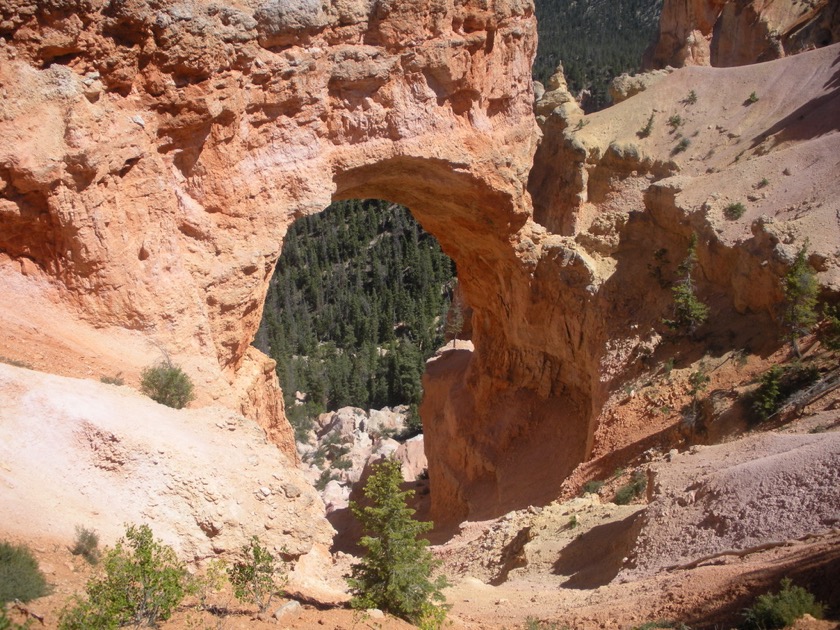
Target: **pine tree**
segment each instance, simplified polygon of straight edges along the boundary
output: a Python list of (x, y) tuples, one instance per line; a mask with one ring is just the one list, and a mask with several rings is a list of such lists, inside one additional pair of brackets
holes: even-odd
[(458, 336), (463, 328), (465, 307), (461, 291), (456, 279), (453, 284), (452, 298), (448, 309), (444, 317), (445, 323), (444, 331), (446, 340), (451, 339), (453, 343), (453, 348), (455, 347)]
[(697, 262), (696, 248), (697, 244), (697, 235), (693, 233), (689, 241), (689, 245), (686, 257), (677, 269), (681, 276), (672, 288), (674, 304), (674, 320), (663, 320), (666, 325), (675, 330), (685, 330), (690, 334), (709, 317), (709, 308), (696, 295), (692, 274)]
[(819, 286), (813, 269), (807, 261), (807, 242), (799, 249), (793, 264), (784, 279), (783, 286), (785, 297), (787, 302), (784, 321), (790, 332), (790, 339), (796, 356), (801, 359), (801, 353), (798, 342), (799, 337), (808, 333), (818, 321), (816, 309)]
[(432, 528), (432, 522), (418, 522), (412, 517), (415, 511), (407, 506), (406, 500), (414, 492), (401, 490), (402, 477), (399, 463), (393, 460), (386, 460), (377, 465), (365, 484), (364, 495), (372, 505), (365, 507), (351, 501), (351, 508), (367, 534), (359, 542), (367, 551), (365, 557), (353, 567), (348, 583), (354, 595), (350, 605), (357, 609), (378, 608), (416, 624), (422, 623), (424, 627), (439, 627), (445, 615), (445, 608), (435, 605), (445, 601), (440, 590), (448, 585), (443, 575), (432, 581), (431, 574), (437, 564), (424, 541), (416, 537)]

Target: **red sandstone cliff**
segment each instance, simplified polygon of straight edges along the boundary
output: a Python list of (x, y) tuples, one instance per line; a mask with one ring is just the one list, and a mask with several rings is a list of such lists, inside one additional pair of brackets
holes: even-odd
[[(509, 246), (529, 216), (529, 204), (522, 192), (536, 137), (531, 111), (532, 92), (529, 71), (535, 42), (532, 4), (520, 1), (419, 3), (354, 1), (281, 3), (273, 1), (220, 5), (197, 2), (94, 2), (0, 2), (0, 82), (3, 92), (0, 121), (0, 250), (33, 277), (48, 278), (82, 319), (96, 326), (135, 331), (199, 373), (200, 402), (217, 398), (258, 419), (289, 454), (293, 452), (292, 438), (282, 414), (272, 363), (249, 347), (260, 318), (264, 295), (288, 225), (298, 216), (321, 211), (333, 198), (373, 196), (406, 203), (462, 267), (476, 304), (495, 299), (469, 278), (501, 275), (516, 259)], [(127, 352), (121, 369), (131, 378), (151, 357), (148, 351), (141, 357)]]
[(722, 67), (742, 65), (771, 60), (840, 41), (840, 6), (832, 0), (789, 0), (778, 2), (762, 0), (665, 0), (661, 14), (658, 40), (646, 55), (645, 65), (649, 68), (661, 68), (666, 66), (707, 65)]

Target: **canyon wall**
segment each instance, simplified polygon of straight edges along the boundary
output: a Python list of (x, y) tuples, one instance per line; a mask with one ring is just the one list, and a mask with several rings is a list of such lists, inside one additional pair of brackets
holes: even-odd
[[(529, 70), (535, 46), (533, 6), (526, 0), (407, 3), (361, 0), (232, 3), (74, 0), (37, 3), (5, 1), (0, 3), (0, 251), (29, 275), (52, 280), (80, 317), (96, 326), (136, 330), (164, 353), (200, 372), (199, 403), (218, 399), (257, 419), (289, 455), (295, 451), (270, 361), (250, 347), (261, 313), (265, 292), (289, 225), (298, 217), (323, 210), (334, 199), (369, 196), (406, 203), (460, 265), (466, 278), (490, 275), (492, 287), (517, 260), (511, 246), (530, 214), (524, 183), (536, 141)], [(496, 291), (476, 286), (470, 290), (476, 304), (495, 299)], [(120, 369), (132, 379), (143, 366), (128, 353)]]
[[(536, 42), (533, 6), (528, 0), (437, 0), (407, 4), (388, 0), (272, 1), (231, 3), (77, 0), (37, 3), (0, 1), (0, 249), (4, 270), (17, 270), (29, 284), (48, 283), (64, 309), (109, 337), (129, 331), (197, 376), (198, 404), (222, 402), (256, 419), (290, 456), (294, 447), (270, 361), (250, 347), (260, 316), (267, 286), (290, 222), (345, 197), (378, 197), (406, 204), (456, 262), (467, 302), (474, 308), (475, 351), (465, 385), (473, 402), (468, 415), (457, 416), (456, 462), (445, 456), (432, 466), (443, 506), (462, 515), (474, 485), (497, 486), (496, 462), (525, 456), (522, 415), (547, 419), (550, 407), (567, 407), (551, 434), (574, 436), (562, 453), (566, 471), (585, 455), (589, 402), (586, 361), (560, 376), (559, 358), (544, 343), (538, 304), (528, 297), (566, 268), (577, 279), (581, 262), (565, 259), (561, 245), (549, 243), (549, 261), (537, 267), (544, 231), (532, 223), (526, 181), (538, 135), (532, 112), (533, 90), (529, 72)], [(120, 357), (98, 362), (134, 382), (151, 355), (126, 350)], [(578, 332), (558, 315), (555, 323), (564, 342)], [(563, 359), (589, 354), (578, 348), (562, 352)], [(47, 324), (41, 335), (56, 335)]]
[[(692, 232), (700, 234), (700, 291), (714, 305), (722, 348), (774, 330), (781, 294), (778, 281), (806, 235), (811, 234), (812, 259), (825, 286), (837, 290), (836, 166), (836, 47), (748, 70), (683, 69), (629, 100), (586, 118), (553, 85), (537, 104), (543, 140), (534, 117), (530, 66), (536, 44), (533, 5), (526, 0), (358, 0), (216, 3), (145, 0), (54, 0), (38, 4), (0, 0), (0, 269), (17, 273), (14, 286), (49, 286), (78, 320), (108, 336), (100, 348), (132, 335), (198, 374), (199, 405), (217, 401), (257, 420), (283, 451), (295, 453), (271, 361), (251, 347), (267, 287), (289, 224), (337, 199), (375, 197), (406, 204), (455, 261), (466, 301), (472, 308), (472, 349), (447, 350), (428, 365), (422, 410), (435, 519), (441, 522), (483, 516), (552, 498), (576, 465), (607, 447), (612, 424), (603, 409), (610, 393), (654, 355), (662, 343), (670, 293), (660, 282), (675, 271)], [(150, 355), (130, 352), (102, 361), (134, 382)], [(723, 220), (725, 204), (749, 199), (747, 214), (737, 221)], [(679, 111), (684, 122), (678, 134), (664, 122)], [(639, 133), (652, 114), (657, 123), (647, 136)], [(750, 90), (762, 92), (759, 102), (749, 103)], [(693, 89), (698, 99), (691, 107), (684, 98)]]
[(832, 0), (788, 0), (781, 2), (758, 0), (665, 0), (662, 9), (658, 39), (646, 54), (645, 65), (648, 69), (668, 66), (707, 65), (722, 67), (750, 64), (779, 58), (840, 41), (840, 6)]

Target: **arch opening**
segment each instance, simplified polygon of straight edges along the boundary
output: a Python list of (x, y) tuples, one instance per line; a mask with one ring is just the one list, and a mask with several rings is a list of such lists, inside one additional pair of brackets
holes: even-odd
[(285, 234), (282, 253), (270, 282), (261, 322), (253, 345), (275, 360), (287, 418), (295, 431), (296, 446), (306, 472), (328, 505), (328, 516), (344, 541), (352, 538), (346, 530), (353, 527), (346, 504), (368, 461), (382, 453), (394, 453), (403, 463), (405, 482), (418, 482), (418, 497), (427, 502), (428, 478), (418, 408), (423, 394), (421, 381), (427, 359), (453, 339), (462, 338), (465, 318), (453, 261), (441, 251), (436, 239), (419, 225), (408, 208), (392, 202), (374, 199), (347, 199), (331, 203), (323, 212), (298, 218)]

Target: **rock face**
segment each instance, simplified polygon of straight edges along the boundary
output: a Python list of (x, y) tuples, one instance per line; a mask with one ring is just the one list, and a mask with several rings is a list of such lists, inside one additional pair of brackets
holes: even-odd
[[(674, 306), (670, 287), (693, 233), (698, 237), (697, 295), (712, 308), (703, 340), (720, 351), (773, 346), (785, 334), (779, 325), (782, 300), (781, 281), (799, 249), (807, 243), (810, 261), (827, 293), (840, 289), (839, 239), (840, 184), (832, 173), (840, 140), (834, 111), (840, 106), (836, 67), (840, 46), (836, 45), (764, 64), (731, 68), (687, 67), (676, 70), (638, 94), (571, 127), (557, 109), (543, 122), (544, 139), (535, 157), (530, 183), (535, 219), (553, 233), (542, 242), (562, 243), (569, 268), (575, 260), (582, 277), (575, 285), (558, 273), (555, 282), (567, 283), (543, 313), (557, 312), (560, 303), (579, 299), (577, 315), (568, 310), (563, 323), (579, 333), (567, 347), (585, 349), (571, 359), (582, 368), (597, 356), (597, 365), (589, 367), (590, 382), (577, 390), (591, 392), (595, 430), (587, 455), (600, 458), (621, 443), (625, 455), (639, 446), (615, 440), (616, 427), (605, 397), (609, 391), (619, 393), (634, 371), (656, 363), (657, 354), (686, 341), (662, 325)], [(548, 348), (551, 341), (559, 326), (544, 323)], [(741, 203), (745, 213), (735, 218), (726, 208)]]
[(227, 409), (210, 408), (176, 411), (153, 402), (128, 388), (45, 374), (0, 364), (0, 399), (3, 411), (0, 426), (0, 456), (2, 460), (0, 499), (4, 507), (3, 534), (34, 537), (67, 545), (72, 541), (76, 524), (98, 531), (104, 544), (111, 545), (123, 534), (126, 523), (149, 523), (157, 536), (170, 545), (185, 559), (196, 560), (237, 553), (254, 534), (269, 548), (296, 558), (315, 552), (311, 563), (329, 546), (334, 532), (323, 517), (323, 503), (300, 471), (267, 440), (258, 425)]
[(665, 0), (660, 19), (660, 30), (657, 42), (646, 55), (645, 65), (649, 68), (662, 68), (669, 65), (677, 67), (688, 65), (736, 66), (771, 60), (840, 41), (840, 6), (831, 0), (787, 0), (780, 2), (767, 2), (755, 0)]
[[(199, 386), (199, 403), (218, 400), (258, 420), (290, 456), (295, 447), (283, 415), (272, 363), (251, 348), (267, 286), (287, 227), (298, 216), (321, 211), (333, 199), (376, 196), (407, 204), (463, 269), (471, 302), (500, 304), (471, 278), (479, 275), (495, 286), (516, 258), (511, 249), (530, 213), (523, 185), (536, 140), (529, 69), (535, 46), (533, 4), (523, 0), (409, 3), (382, 1), (207, 3), (70, 1), (32, 4), (0, 1), (0, 82), (3, 94), (0, 116), (0, 250), (29, 273), (52, 279), (87, 322), (137, 330), (180, 362), (199, 364), (209, 374)], [(128, 359), (121, 368), (131, 379), (142, 367)]]
[(327, 513), (347, 508), (352, 491), (371, 464), (379, 461), (384, 457), (392, 457), (401, 463), (404, 481), (415, 481), (428, 466), (422, 433), (401, 443), (393, 438), (404, 431), (409, 410), (406, 406), (367, 411), (352, 407), (346, 407), (319, 416), (309, 434), (307, 443), (297, 443), (304, 474), (310, 483), (320, 489)]
[[(653, 503), (644, 513), (642, 529), (621, 575), (630, 579), (671, 566), (684, 564), (706, 557), (748, 549), (765, 543), (797, 539), (809, 534), (828, 530), (837, 523), (837, 468), (840, 458), (840, 435), (833, 433), (822, 436), (766, 434), (752, 438), (743, 443), (707, 447), (711, 452), (676, 457), (674, 465), (662, 467), (654, 473)], [(715, 460), (715, 466), (697, 464), (707, 458)]]
[[(23, 294), (53, 291), (89, 328), (72, 342), (84, 348), (99, 326), (111, 338), (143, 340), (150, 348), (101, 361), (133, 382), (155, 347), (200, 373), (198, 405), (216, 401), (257, 420), (291, 459), (296, 454), (270, 361), (250, 347), (286, 229), (296, 217), (321, 211), (332, 199), (378, 197), (405, 204), (455, 261), (465, 301), (472, 307), (471, 343), (456, 342), (428, 365), (422, 409), (432, 493), (432, 516), (437, 522), (486, 515), (552, 498), (573, 468), (603, 446), (610, 419), (600, 415), (608, 394), (658, 349), (671, 294), (660, 282), (672, 276), (693, 231), (699, 234), (699, 289), (714, 305), (725, 346), (738, 327), (775, 332), (780, 278), (807, 234), (822, 284), (837, 289), (837, 112), (836, 46), (743, 70), (694, 68), (676, 71), (610, 110), (582, 118), (562, 89), (560, 77), (540, 101), (541, 143), (534, 115), (530, 67), (535, 41), (533, 6), (526, 0), (470, 0), (217, 3), (75, 0), (31, 4), (0, 0), (0, 275)], [(742, 198), (750, 201), (742, 219), (724, 220), (725, 206)], [(1, 352), (33, 324), (5, 316), (17, 328), (0, 342)], [(664, 122), (680, 112), (679, 132)], [(651, 133), (639, 133), (654, 114)]]

